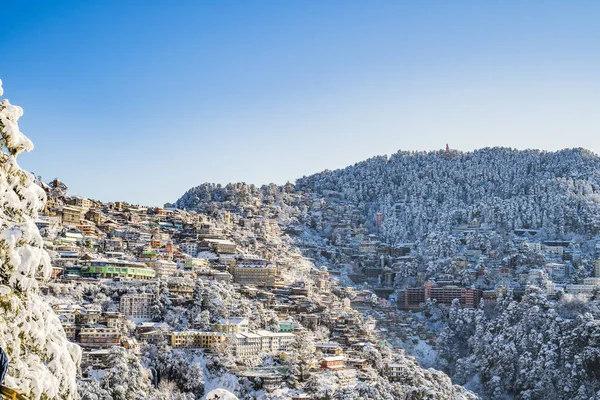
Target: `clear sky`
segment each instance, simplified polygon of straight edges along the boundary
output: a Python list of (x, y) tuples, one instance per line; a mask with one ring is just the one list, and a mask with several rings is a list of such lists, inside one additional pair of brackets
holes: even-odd
[(554, 150), (569, 147), (584, 147), (600, 153), (600, 2), (596, 1), (305, 1), (10, 1), (0, 11), (0, 77), (4, 82), (5, 96), (26, 110), (20, 127), (34, 142), (36, 150), (19, 158), (22, 166), (48, 180), (58, 177), (69, 185), (71, 193), (107, 201), (124, 200), (153, 206), (177, 199), (186, 189), (204, 182), (284, 183), (322, 170), (339, 168), (378, 154), (390, 154), (399, 150), (429, 150), (450, 147), (466, 151), (490, 145)]

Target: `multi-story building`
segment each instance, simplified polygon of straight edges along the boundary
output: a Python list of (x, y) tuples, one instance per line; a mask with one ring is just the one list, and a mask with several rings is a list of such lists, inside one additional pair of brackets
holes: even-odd
[(159, 329), (150, 331), (139, 333), (139, 337), (141, 342), (152, 344), (160, 344), (166, 340), (171, 339), (167, 331)]
[(139, 255), (138, 260), (139, 262), (148, 263), (154, 262), (154, 261), (158, 260), (160, 255), (158, 251), (144, 251)]
[(99, 225), (104, 221), (105, 217), (101, 210), (97, 209), (92, 209), (87, 211), (84, 218), (92, 222), (97, 225)]
[(267, 262), (266, 260), (259, 259), (257, 260), (241, 260), (234, 265), (231, 272), (233, 276), (234, 282), (242, 284), (247, 284), (259, 286), (274, 286), (277, 274), (277, 270), (275, 265)]
[(566, 293), (577, 295), (591, 296), (594, 291), (598, 290), (598, 285), (594, 284), (574, 284), (564, 285), (563, 287)]
[(92, 201), (86, 198), (77, 196), (73, 198), (73, 203), (74, 205), (83, 209), (86, 211), (91, 208), (92, 204)]
[(262, 330), (254, 332), (249, 332), (226, 335), (232, 345), (233, 351), (235, 356), (241, 358), (247, 358), (256, 356), (263, 352), (272, 354), (288, 350), (287, 349), (296, 336), (291, 333), (278, 333)]
[(120, 344), (121, 336), (119, 330), (115, 328), (103, 327), (98, 326), (96, 327), (86, 327), (81, 329), (80, 334), (80, 342), (81, 346), (85, 347), (104, 348), (113, 346), (117, 346)]
[(200, 250), (205, 249), (210, 250), (218, 254), (235, 254), (237, 251), (237, 247), (235, 243), (229, 240), (225, 239), (216, 239), (206, 238), (201, 241), (199, 248)]
[(326, 266), (320, 269), (311, 271), (311, 275), (315, 278), (314, 281), (316, 290), (322, 293), (329, 293), (331, 288), (331, 283), (329, 273)]
[(261, 348), (262, 352), (271, 353), (276, 353), (287, 350), (294, 339), (295, 335), (291, 333), (274, 332), (263, 330), (259, 330), (255, 333), (261, 337)]
[(337, 343), (316, 343), (315, 346), (316, 351), (320, 351), (322, 353), (326, 355), (338, 355), (342, 354), (343, 351), (341, 346)]
[(421, 304), (430, 299), (436, 300), (438, 304), (442, 304), (451, 305), (454, 299), (458, 299), (462, 307), (476, 307), (484, 294), (480, 290), (460, 287), (451, 285), (445, 286), (433, 286), (430, 282), (426, 282), (422, 288), (407, 288), (400, 291), (398, 295), (398, 307), (402, 309), (419, 309)]
[(145, 319), (147, 320), (152, 318), (150, 311), (152, 302), (154, 298), (154, 295), (147, 293), (135, 293), (131, 294), (126, 294), (120, 297), (120, 312), (127, 317), (133, 319)]
[(181, 296), (182, 298), (186, 298), (191, 299), (193, 296), (195, 284), (194, 280), (178, 277), (173, 277), (175, 278), (168, 279), (167, 282), (170, 294), (177, 296)]
[(197, 228), (198, 237), (201, 239), (217, 239), (222, 236), (223, 232), (221, 228), (217, 228), (213, 226), (210, 224), (203, 224), (198, 227)]
[(81, 207), (73, 206), (62, 206), (62, 225), (79, 225), (82, 221), (84, 217), (85, 211)]
[(285, 320), (279, 322), (279, 326), (280, 332), (293, 332), (294, 330), (294, 325), (293, 321)]
[(171, 346), (174, 348), (204, 348), (211, 349), (224, 342), (227, 337), (224, 333), (218, 332), (208, 332), (196, 330), (187, 330), (185, 331), (173, 332), (171, 335)]
[(344, 362), (345, 358), (341, 354), (336, 356), (324, 357), (321, 361), (320, 363), (321, 369), (333, 370), (342, 369), (344, 368)]
[(564, 252), (564, 248), (561, 246), (548, 245), (544, 245), (543, 248), (544, 251), (550, 254), (552, 254), (562, 256)]
[(210, 267), (210, 263), (206, 259), (196, 258), (187, 258), (184, 262), (184, 270), (188, 270), (195, 271), (201, 269), (208, 268)]
[(80, 231), (86, 236), (95, 236), (96, 234), (96, 228), (95, 224), (89, 221), (83, 220), (80, 225), (76, 225), (76, 229)]
[(119, 252), (124, 250), (125, 246), (123, 240), (119, 237), (115, 237), (113, 238), (106, 238), (104, 241), (104, 250), (107, 251), (115, 251)]
[(82, 261), (82, 267), (81, 271), (82, 277), (99, 278), (119, 278), (126, 279), (149, 280), (155, 277), (155, 271), (147, 267), (145, 264), (141, 263), (124, 260), (108, 259), (99, 259), (97, 260), (90, 260)]
[(58, 317), (65, 332), (67, 339), (72, 341), (76, 340), (76, 331), (77, 331), (75, 323), (75, 314), (62, 314), (58, 316)]
[(198, 243), (196, 242), (184, 242), (179, 244), (179, 248), (185, 253), (191, 256), (195, 256), (198, 252)]
[(240, 358), (245, 359), (256, 356), (262, 351), (262, 337), (254, 333), (245, 332), (247, 333), (230, 334), (226, 336), (228, 340), (232, 344), (233, 352), (236, 357)]
[(592, 285), (599, 286), (600, 288), (600, 278), (596, 277), (590, 277), (588, 278), (584, 278), (582, 283), (585, 285)]
[(173, 276), (177, 273), (177, 266), (176, 262), (165, 260), (160, 259), (146, 264), (152, 267), (156, 273), (157, 278), (165, 278)]
[(542, 244), (538, 242), (523, 242), (520, 244), (520, 248), (522, 249), (526, 249), (536, 251), (541, 251), (542, 249)]
[(214, 326), (215, 331), (231, 334), (243, 333), (248, 332), (249, 326), (249, 322), (247, 318), (243, 317), (233, 317), (219, 320)]
[(594, 276), (596, 277), (600, 277), (600, 259), (597, 259), (594, 263)]
[(366, 359), (362, 358), (350, 358), (346, 360), (346, 365), (349, 367), (354, 368), (358, 370), (365, 371), (367, 370), (367, 363)]
[(100, 324), (107, 326), (109, 328), (113, 328), (119, 330), (123, 327), (125, 323), (125, 319), (124, 315), (120, 312), (112, 312), (106, 311), (101, 313), (98, 320)]
[(385, 371), (386, 375), (390, 381), (397, 381), (405, 377), (406, 377), (407, 372), (406, 368), (403, 364), (389, 363), (387, 365), (386, 363)]

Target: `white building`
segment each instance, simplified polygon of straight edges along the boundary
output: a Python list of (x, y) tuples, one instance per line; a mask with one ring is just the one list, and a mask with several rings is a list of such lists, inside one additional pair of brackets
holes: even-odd
[(600, 286), (600, 278), (598, 277), (589, 277), (591, 278), (587, 278), (583, 279), (583, 284), (586, 285), (591, 285)]
[(236, 357), (243, 358), (248, 358), (256, 356), (262, 353), (277, 353), (287, 350), (289, 346), (296, 336), (291, 333), (278, 333), (262, 330), (260, 330), (254, 333), (250, 332), (233, 334), (228, 335), (228, 339), (231, 343)]
[(231, 334), (227, 336), (227, 339), (232, 345), (234, 355), (239, 358), (250, 358), (256, 356), (261, 352), (262, 348), (262, 339), (259, 335), (252, 333), (247, 332), (245, 333)]
[(153, 265), (155, 270), (157, 278), (173, 277), (177, 272), (177, 264), (172, 261), (159, 259), (159, 260), (154, 261)]
[(599, 259), (594, 262), (594, 276), (596, 277), (600, 277), (600, 259)]
[(542, 246), (541, 243), (537, 242), (522, 242), (520, 246), (521, 249), (526, 249), (534, 251), (540, 251), (542, 250)]
[(544, 247), (544, 251), (547, 253), (557, 255), (558, 257), (558, 255), (562, 256), (564, 252), (564, 248), (561, 246), (551, 246), (545, 245)]
[(218, 323), (214, 327), (216, 331), (225, 333), (230, 334), (244, 333), (248, 332), (249, 328), (249, 320), (244, 317), (234, 317), (232, 318), (228, 318), (220, 319)]
[(386, 365), (386, 374), (389, 380), (392, 381), (397, 381), (407, 376), (406, 366), (403, 364), (394, 363), (390, 363)]
[(134, 294), (126, 294), (120, 297), (120, 312), (130, 319), (147, 320), (152, 318), (150, 311), (152, 302), (154, 297), (152, 294), (146, 293), (138, 293)]
[(573, 284), (569, 285), (564, 285), (565, 291), (565, 292), (571, 294), (575, 295), (579, 294), (584, 295), (591, 295), (594, 290), (598, 288), (599, 287), (595, 284)]
[(263, 352), (272, 353), (276, 353), (287, 350), (289, 346), (295, 338), (295, 335), (291, 333), (281, 332), (272, 332), (264, 330), (259, 330), (255, 332), (262, 338), (261, 347)]
[(549, 263), (544, 266), (544, 270), (546, 271), (548, 275), (554, 279), (560, 280), (565, 278), (568, 274), (568, 267), (566, 264), (560, 263)]
[(198, 252), (198, 246), (197, 242), (185, 242), (180, 244), (179, 243), (179, 248), (185, 253), (191, 256), (195, 256)]
[(547, 275), (543, 269), (531, 269), (528, 273), (526, 278), (528, 282), (535, 283), (539, 283), (543, 281), (547, 278)]

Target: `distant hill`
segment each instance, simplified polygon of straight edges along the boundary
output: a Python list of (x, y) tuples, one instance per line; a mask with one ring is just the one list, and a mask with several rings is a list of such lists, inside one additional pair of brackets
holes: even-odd
[[(543, 254), (518, 250), (517, 230), (535, 234), (535, 239), (573, 239), (573, 250), (581, 251), (587, 259), (574, 271), (573, 280), (589, 276), (600, 228), (600, 157), (584, 149), (571, 149), (554, 152), (500, 148), (485, 148), (475, 151), (399, 152), (389, 156), (378, 156), (335, 171), (326, 171), (298, 179), (294, 185), (257, 187), (243, 183), (224, 185), (204, 184), (189, 190), (175, 203), (177, 207), (217, 213), (223, 209), (233, 210), (244, 216), (262, 216), (282, 220), (295, 244), (317, 264), (347, 268), (351, 261), (380, 262), (375, 253), (364, 258), (358, 249), (374, 238), (364, 233), (378, 233), (374, 239), (393, 244), (412, 242), (410, 257), (399, 257), (392, 266), (397, 273), (395, 284), (397, 288), (415, 286), (418, 278), (427, 279), (450, 276), (463, 285), (492, 290), (498, 282), (498, 265), (516, 269), (518, 273), (527, 272), (546, 263)], [(584, 303), (570, 298), (551, 304), (538, 287), (527, 287), (522, 299), (513, 299), (510, 294), (491, 305), (473, 309), (452, 307), (444, 329), (439, 336), (438, 350), (442, 356), (435, 368), (443, 368), (455, 381), (481, 393), (486, 398), (496, 398), (498, 393), (508, 393), (517, 398), (557, 398), (596, 398), (598, 394), (594, 368), (598, 366), (597, 343), (597, 302)], [(476, 278), (456, 266), (450, 258), (466, 253), (467, 249), (486, 256), (476, 261), (490, 266), (483, 278)], [(580, 341), (563, 341), (570, 332)], [(565, 347), (564, 343), (573, 343), (566, 351), (554, 351)], [(376, 228), (375, 217), (379, 212), (381, 224)], [(428, 388), (435, 379), (428, 378), (424, 382)], [(548, 368), (550, 364), (566, 368)]]
[(295, 188), (320, 193), (330, 190), (338, 191), (349, 201), (362, 206), (367, 214), (384, 213), (383, 232), (390, 240), (416, 240), (435, 230), (446, 231), (458, 225), (475, 221), (496, 226), (500, 231), (518, 228), (544, 229), (552, 234), (563, 235), (569, 231), (592, 234), (600, 231), (600, 157), (584, 149), (574, 149), (552, 152), (533, 150), (522, 151), (505, 148), (486, 148), (472, 152), (399, 152), (388, 158), (384, 156), (375, 157), (340, 170), (324, 172), (299, 179)]
[(574, 233), (595, 234), (600, 231), (600, 157), (587, 150), (578, 148), (552, 152), (533, 150), (516, 150), (508, 148), (485, 148), (471, 152), (446, 151), (428, 152), (398, 152), (389, 157), (377, 156), (345, 168), (333, 171), (326, 171), (298, 179), (293, 188), (289, 185), (284, 188), (273, 185), (260, 188), (242, 183), (225, 186), (206, 184), (190, 189), (174, 204), (182, 209), (206, 208), (210, 202), (239, 204), (252, 199), (262, 200), (270, 196), (273, 202), (279, 193), (295, 191), (310, 192), (317, 196), (330, 196), (333, 192), (360, 209), (369, 225), (374, 225), (374, 213), (383, 213), (382, 236), (391, 242), (421, 240), (432, 232), (447, 232), (459, 225), (475, 222), (494, 226), (498, 231), (520, 228), (541, 229), (548, 235), (559, 237)]

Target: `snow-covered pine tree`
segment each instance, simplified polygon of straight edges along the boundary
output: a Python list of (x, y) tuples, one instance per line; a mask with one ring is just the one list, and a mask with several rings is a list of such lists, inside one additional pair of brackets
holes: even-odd
[[(0, 104), (0, 145), (2, 149), (0, 153), (0, 345), (10, 357), (10, 364), (4, 385), (20, 391), (31, 399), (72, 399), (77, 397), (76, 378), (77, 366), (81, 356), (80, 347), (68, 341), (58, 318), (48, 304), (40, 297), (36, 277), (46, 279), (50, 276), (51, 268), (49, 255), (43, 248), (43, 242), (34, 221), (38, 212), (43, 208), (46, 198), (44, 191), (34, 183), (34, 176), (23, 170), (17, 164), (16, 157), (23, 151), (33, 150), (33, 144), (19, 129), (17, 121), (24, 114), (20, 107), (12, 105), (5, 98)], [(0, 97), (3, 94), (0, 80)]]

